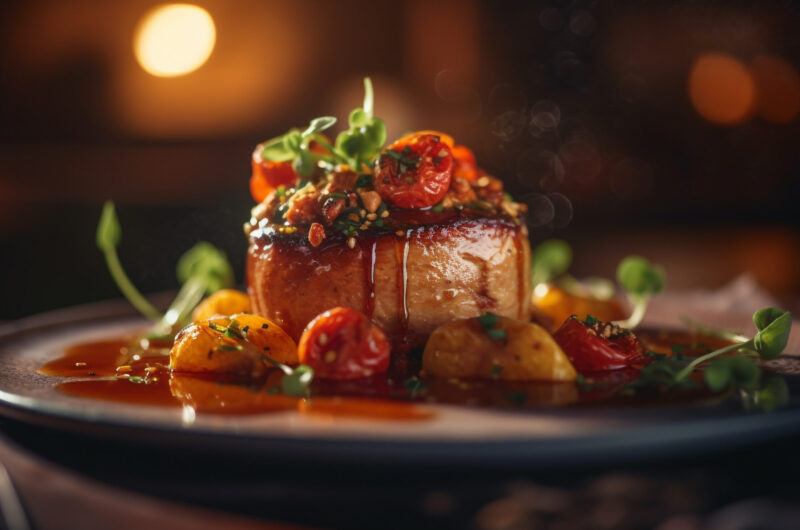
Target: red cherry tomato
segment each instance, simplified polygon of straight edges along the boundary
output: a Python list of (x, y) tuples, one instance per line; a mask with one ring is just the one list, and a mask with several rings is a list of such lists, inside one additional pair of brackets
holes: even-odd
[(254, 200), (260, 203), (268, 196), (270, 192), (282, 185), (289, 187), (294, 185), (298, 177), (292, 166), (292, 161), (278, 162), (263, 160), (261, 156), (261, 152), (263, 148), (263, 144), (259, 144), (253, 152), (251, 160), (252, 174), (250, 181), (250, 190)]
[(475, 156), (469, 148), (461, 145), (457, 145), (452, 148), (453, 155), (455, 162), (453, 176), (470, 181), (475, 181), (478, 177), (478, 169)]
[[(588, 325), (574, 316), (566, 320), (553, 336), (556, 341), (579, 372), (614, 370), (629, 367), (633, 365), (643, 363), (641, 347), (637, 338), (630, 332), (608, 323), (597, 321), (592, 325)], [(603, 337), (603, 332), (606, 326), (612, 326), (612, 331), (607, 339)]]
[(417, 134), (403, 139), (393, 144), (381, 155), (376, 163), (374, 183), (375, 188), (385, 202), (400, 208), (423, 208), (432, 206), (439, 202), (449, 189), (453, 171), (454, 160), (450, 147), (437, 136), (432, 134)]
[(388, 370), (390, 358), (390, 345), (383, 331), (363, 314), (351, 308), (337, 307), (319, 315), (307, 325), (301, 337), (298, 346), (299, 362), (313, 367), (316, 377), (345, 380), (366, 377)]

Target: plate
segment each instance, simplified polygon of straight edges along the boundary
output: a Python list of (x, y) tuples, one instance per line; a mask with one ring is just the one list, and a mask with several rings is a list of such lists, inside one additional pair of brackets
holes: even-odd
[[(420, 405), (434, 414), (426, 421), (403, 421), (316, 416), (294, 411), (246, 416), (202, 414), (193, 417), (176, 408), (124, 404), (70, 397), (53, 389), (62, 379), (37, 373), (38, 366), (59, 356), (68, 345), (117, 336), (142, 328), (147, 322), (135, 316), (124, 301), (77, 307), (18, 321), (0, 328), (0, 414), (25, 423), (92, 436), (172, 448), (229, 450), (263, 459), (275, 457), (344, 462), (410, 464), (535, 467), (549, 467), (568, 460), (573, 464), (647, 459), (650, 455), (686, 456), (789, 436), (800, 432), (800, 358), (786, 354), (779, 363), (790, 387), (789, 405), (770, 413), (745, 411), (738, 396), (733, 395), (724, 400), (677, 406), (630, 408), (550, 408), (520, 411), (476, 408), (430, 404)], [(797, 351), (798, 326), (795, 322), (789, 351)]]

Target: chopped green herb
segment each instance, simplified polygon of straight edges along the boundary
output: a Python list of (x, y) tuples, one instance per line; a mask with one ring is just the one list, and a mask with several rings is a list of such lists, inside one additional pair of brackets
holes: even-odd
[(415, 397), (418, 393), (422, 393), (427, 390), (427, 386), (424, 381), (416, 376), (412, 376), (404, 381), (403, 385), (409, 392), (411, 398)]
[(507, 338), (507, 331), (503, 329), (487, 329), (486, 332), (488, 336), (494, 340), (502, 340)]
[(139, 376), (132, 376), (126, 379), (131, 383), (140, 384), (145, 383), (145, 379), (143, 377)]
[(584, 322), (586, 325), (590, 327), (596, 325), (599, 321), (598, 319), (589, 314), (588, 313)]
[(243, 347), (242, 345), (234, 344), (224, 344), (217, 346), (215, 349), (218, 351), (240, 351), (244, 348)]
[(494, 365), (493, 365), (490, 373), (490, 377), (494, 379), (497, 379), (502, 372), (503, 370), (503, 366), (496, 364)]
[(432, 207), (431, 210), (438, 213), (443, 211), (444, 210), (444, 206), (440, 203)]
[(476, 318), (479, 324), (481, 324), (484, 328), (489, 329), (493, 328), (499, 320), (500, 316), (490, 312), (488, 312)]

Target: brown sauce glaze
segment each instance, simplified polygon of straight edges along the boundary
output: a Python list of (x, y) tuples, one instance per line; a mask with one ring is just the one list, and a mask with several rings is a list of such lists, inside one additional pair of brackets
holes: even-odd
[(358, 239), (362, 254), (362, 259), (364, 263), (364, 283), (365, 296), (364, 313), (368, 318), (372, 318), (374, 312), (376, 292), (375, 291), (375, 275), (378, 238), (360, 238)]
[[(559, 406), (602, 406), (610, 404), (628, 406), (648, 406), (664, 404), (665, 396), (636, 395), (621, 390), (638, 376), (638, 370), (632, 369), (586, 374), (581, 384), (565, 383), (441, 379), (420, 374), (420, 360), (405, 356), (395, 356), (388, 372), (364, 379), (348, 381), (316, 380), (312, 383), (310, 399), (300, 399), (279, 394), (281, 372), (271, 371), (263, 381), (241, 381), (206, 375), (170, 373), (163, 343), (133, 354), (130, 337), (76, 345), (66, 350), (63, 356), (42, 366), (39, 371), (44, 374), (66, 378), (55, 386), (61, 393), (76, 397), (141, 405), (173, 407), (191, 406), (198, 413), (242, 415), (295, 410), (302, 413), (330, 417), (355, 417), (390, 420), (423, 420), (431, 417), (432, 412), (416, 406), (415, 402), (498, 408), (535, 408)], [(685, 355), (695, 355), (729, 344), (721, 339), (679, 332), (642, 330), (638, 334), (645, 347), (655, 352), (668, 354), (677, 348)], [(704, 390), (665, 398), (670, 403), (719, 399), (717, 395)]]

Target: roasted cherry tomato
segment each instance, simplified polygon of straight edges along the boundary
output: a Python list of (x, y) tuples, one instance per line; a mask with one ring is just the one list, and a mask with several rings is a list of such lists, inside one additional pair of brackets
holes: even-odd
[(423, 130), (412, 133), (406, 135), (400, 138), (396, 143), (401, 143), (403, 144), (408, 143), (415, 137), (422, 135), (431, 135), (438, 136), (441, 142), (445, 143), (452, 149), (455, 144), (453, 137), (444, 133), (438, 131), (430, 130)]
[(263, 148), (263, 144), (259, 144), (253, 152), (251, 160), (252, 174), (250, 181), (250, 187), (251, 193), (255, 201), (260, 203), (265, 199), (270, 192), (282, 185), (289, 187), (293, 186), (298, 177), (292, 166), (292, 161), (278, 162), (263, 160), (261, 156), (261, 152)]
[(435, 134), (418, 134), (406, 138), (391, 145), (379, 158), (375, 166), (374, 186), (384, 201), (399, 208), (423, 208), (432, 206), (439, 202), (449, 189), (454, 162), (450, 147)]
[[(261, 143), (255, 149), (251, 158), (252, 174), (250, 182), (251, 195), (258, 202), (262, 202), (270, 192), (282, 185), (288, 188), (294, 186), (298, 180), (298, 176), (293, 167), (293, 161), (278, 162), (263, 160), (261, 154), (265, 143)], [(312, 141), (309, 148), (312, 153), (327, 153), (328, 151), (319, 143)]]
[(478, 169), (476, 159), (472, 151), (467, 147), (460, 145), (452, 146), (452, 151), (455, 163), (453, 174), (454, 177), (462, 178), (469, 181), (475, 181), (478, 177)]
[(313, 367), (316, 377), (334, 379), (353, 379), (367, 377), (387, 370), (390, 362), (390, 345), (383, 331), (363, 314), (351, 308), (337, 307), (319, 315), (307, 325), (299, 341), (298, 352), (299, 362)]
[(644, 363), (640, 343), (633, 333), (611, 323), (590, 318), (588, 323), (580, 320), (573, 316), (566, 320), (553, 336), (556, 341), (579, 372), (614, 370)]

